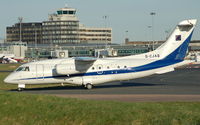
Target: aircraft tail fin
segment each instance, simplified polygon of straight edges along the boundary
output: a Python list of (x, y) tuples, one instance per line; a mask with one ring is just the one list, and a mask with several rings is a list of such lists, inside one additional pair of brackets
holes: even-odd
[(185, 58), (188, 48), (189, 43), (191, 40), (191, 36), (192, 38), (193, 31), (196, 25), (197, 21), (196, 19), (192, 19), (190, 20), (185, 20), (179, 23), (166, 42), (155, 50), (156, 51), (151, 51), (154, 53), (159, 53), (160, 57), (160, 58), (172, 60), (183, 60)]

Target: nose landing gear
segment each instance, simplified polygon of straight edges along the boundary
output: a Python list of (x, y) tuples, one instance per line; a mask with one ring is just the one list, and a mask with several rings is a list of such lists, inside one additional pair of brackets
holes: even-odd
[(25, 84), (18, 84), (18, 92), (21, 92), (24, 88), (25, 90)]

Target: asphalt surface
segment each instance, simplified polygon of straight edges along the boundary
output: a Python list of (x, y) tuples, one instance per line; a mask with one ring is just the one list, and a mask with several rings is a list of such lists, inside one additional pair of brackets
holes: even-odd
[(200, 68), (196, 67), (193, 67), (177, 69), (173, 72), (168, 73), (160, 75), (155, 75), (138, 79), (136, 79), (129, 81), (114, 82), (110, 83), (102, 84), (96, 86), (91, 90), (87, 90), (80, 86), (66, 86), (62, 87), (62, 86), (55, 87), (41, 88), (27, 89), (23, 92), (29, 93), (40, 94), (45, 94), (58, 96), (62, 97), (73, 98), (90, 99), (95, 100), (106, 100), (129, 101), (166, 101), (200, 101)]

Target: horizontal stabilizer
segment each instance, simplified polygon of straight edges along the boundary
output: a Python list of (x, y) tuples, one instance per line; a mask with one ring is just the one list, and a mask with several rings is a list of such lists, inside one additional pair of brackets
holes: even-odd
[(194, 60), (185, 60), (181, 62), (176, 64), (175, 67), (175, 68), (188, 65), (192, 65), (194, 62)]

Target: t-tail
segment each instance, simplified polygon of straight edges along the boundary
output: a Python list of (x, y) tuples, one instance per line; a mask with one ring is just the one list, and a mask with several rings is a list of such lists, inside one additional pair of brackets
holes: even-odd
[(195, 19), (191, 19), (189, 20), (185, 20), (179, 23), (169, 37), (166, 42), (159, 47), (155, 50), (147, 53), (136, 56), (134, 57), (150, 59), (173, 60), (181, 61), (184, 60), (185, 57), (187, 52), (189, 43), (191, 40), (192, 35), (197, 22), (197, 20)]
[(197, 21), (196, 19), (193, 19), (189, 20), (185, 20), (181, 22), (177, 25), (175, 29), (165, 43), (155, 50), (154, 52), (156, 52), (160, 54), (160, 58), (162, 59), (173, 60), (184, 60), (185, 57), (187, 52), (189, 43), (190, 43), (193, 32), (196, 25)]

